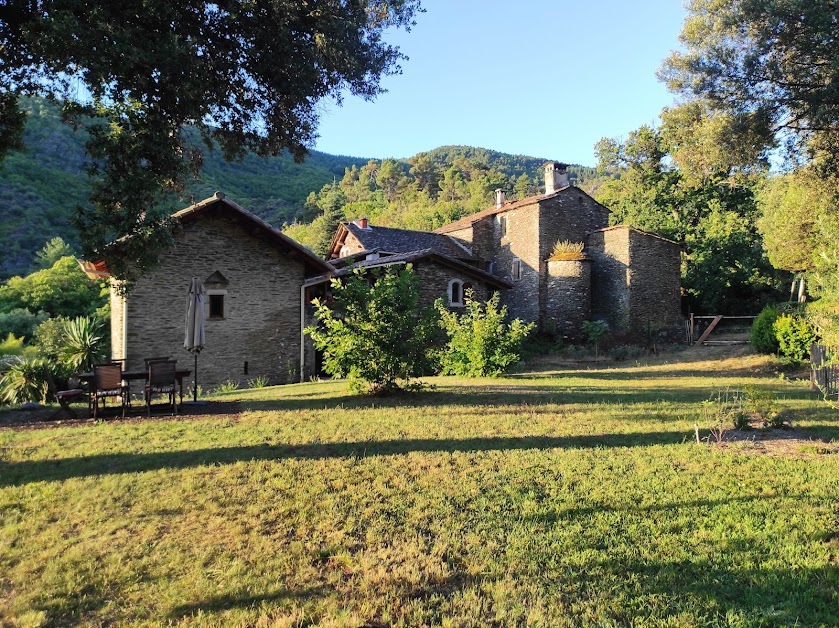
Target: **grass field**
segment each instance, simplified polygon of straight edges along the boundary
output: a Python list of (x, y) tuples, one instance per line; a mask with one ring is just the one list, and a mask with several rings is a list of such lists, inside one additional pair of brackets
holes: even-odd
[(720, 447), (694, 443), (694, 422), (707, 434), (705, 399), (716, 393), (750, 384), (775, 392), (799, 439), (839, 440), (839, 412), (820, 401), (803, 385), (767, 373), (767, 359), (751, 356), (705, 360), (690, 351), (648, 364), (589, 367), (542, 364), (536, 371), (498, 380), (432, 379), (437, 390), (384, 400), (349, 397), (340, 381), (233, 392), (223, 397), (231, 413), (170, 419), (90, 422), (0, 430), (0, 623), (12, 625), (94, 625), (147, 624), (335, 626), (430, 625), (633, 625), (712, 626), (839, 625), (839, 456), (823, 446), (792, 445), (777, 455), (763, 455), (747, 441)]

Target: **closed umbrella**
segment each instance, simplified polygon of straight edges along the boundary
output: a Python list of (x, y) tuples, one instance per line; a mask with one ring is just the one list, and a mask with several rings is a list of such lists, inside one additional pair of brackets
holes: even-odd
[(194, 354), (194, 383), (193, 388), (194, 402), (197, 402), (198, 376), (198, 355), (204, 347), (205, 341), (204, 311), (205, 295), (203, 284), (194, 276), (191, 281), (187, 300), (184, 348)]

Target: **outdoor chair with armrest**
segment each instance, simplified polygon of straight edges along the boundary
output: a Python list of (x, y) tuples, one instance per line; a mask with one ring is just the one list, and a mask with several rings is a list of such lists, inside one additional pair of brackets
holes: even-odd
[(77, 401), (83, 401), (86, 392), (79, 386), (79, 382), (73, 378), (71, 378), (66, 389), (59, 390), (51, 371), (48, 367), (45, 371), (45, 375), (49, 391), (59, 404), (59, 408), (49, 416), (50, 420), (58, 418), (63, 413), (76, 420), (78, 416), (72, 408), (70, 404)]
[(148, 364), (148, 379), (144, 390), (148, 417), (151, 416), (151, 402), (153, 395), (168, 395), (172, 408), (172, 414), (174, 417), (177, 413), (177, 400), (176, 395), (177, 385), (176, 366), (178, 361), (172, 360), (167, 360), (163, 361), (150, 361)]
[(93, 370), (93, 387), (91, 393), (91, 401), (93, 408), (93, 416), (95, 420), (98, 416), (100, 398), (103, 411), (106, 406), (106, 398), (119, 397), (121, 405), (123, 419), (125, 415), (125, 409), (128, 402), (129, 390), (122, 377), (122, 362), (111, 362), (107, 363), (94, 365)]

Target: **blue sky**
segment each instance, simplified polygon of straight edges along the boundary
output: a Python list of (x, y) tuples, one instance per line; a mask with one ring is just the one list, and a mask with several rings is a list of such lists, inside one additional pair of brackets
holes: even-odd
[(614, 0), (521, 0), (513, 3), (496, 0), (422, 0), (426, 10), (410, 33), (394, 32), (389, 37), (410, 59), (402, 63), (403, 74), (382, 81), (388, 92), (371, 102), (348, 96), (340, 107), (329, 101), (321, 105), (320, 137), (314, 148), (328, 153), (378, 158), (405, 157), (446, 144), (461, 144), (594, 166), (593, 145), (602, 137), (621, 137), (642, 124), (654, 123), (661, 108), (674, 101), (654, 74), (669, 51), (676, 48), (685, 12), (680, 0), (645, 0), (639, 3)]

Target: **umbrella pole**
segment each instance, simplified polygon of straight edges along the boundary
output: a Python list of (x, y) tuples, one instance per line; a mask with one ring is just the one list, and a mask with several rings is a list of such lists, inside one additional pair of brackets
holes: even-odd
[(198, 355), (196, 351), (194, 354), (194, 387), (193, 385), (194, 400), (197, 404), (198, 374)]

